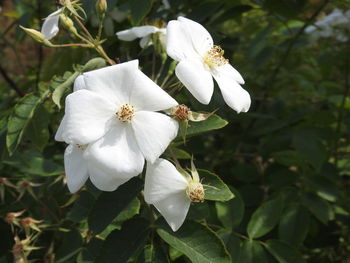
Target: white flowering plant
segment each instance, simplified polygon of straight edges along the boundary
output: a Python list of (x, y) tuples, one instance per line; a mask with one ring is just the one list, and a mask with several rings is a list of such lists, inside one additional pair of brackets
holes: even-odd
[[(26, 22), (24, 14), (17, 22), (19, 35), (38, 50), (39, 64), (36, 71), (28, 76), (28, 88), (16, 88), (23, 82), (19, 76), (13, 84), (0, 65), (0, 72), (18, 97), (10, 98), (12, 110), (0, 111), (0, 141), (5, 148), (1, 157), (4, 176), (0, 175), (0, 235), (4, 237), (4, 249), (0, 249), (0, 262), (86, 262), (165, 263), (169, 262), (220, 263), (277, 263), (327, 262), (315, 244), (320, 240), (328, 241), (326, 226), (338, 235), (339, 245), (332, 246), (332, 253), (342, 255), (348, 251), (347, 221), (350, 217), (350, 210), (340, 197), (349, 197), (338, 188), (335, 169), (348, 172), (342, 153), (346, 151), (346, 128), (350, 126), (346, 115), (348, 89), (347, 60), (330, 50), (326, 57), (341, 61), (339, 69), (345, 76), (346, 92), (339, 98), (339, 86), (328, 87), (330, 81), (339, 78), (337, 71), (330, 69), (312, 56), (313, 47), (321, 48), (324, 43), (316, 41), (310, 46), (307, 40), (312, 33), (330, 30), (330, 23), (334, 28), (334, 38), (342, 43), (334, 49), (346, 51), (347, 38), (336, 33), (339, 28), (346, 36), (348, 12), (330, 6), (327, 0), (312, 7), (289, 0), (279, 2), (242, 0), (236, 3), (216, 0), (205, 1), (97, 0), (38, 1), (35, 19)], [(31, 1), (25, 0), (17, 10), (24, 10)], [(3, 106), (8, 103), (4, 95)]]

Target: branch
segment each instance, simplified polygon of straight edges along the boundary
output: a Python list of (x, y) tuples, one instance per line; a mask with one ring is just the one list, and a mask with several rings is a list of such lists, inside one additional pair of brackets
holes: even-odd
[(24, 95), (24, 93), (18, 88), (16, 84), (8, 75), (4, 68), (0, 66), (0, 72), (3, 77), (5, 80), (14, 91), (15, 89), (15, 92), (19, 95), (17, 96), (23, 97)]

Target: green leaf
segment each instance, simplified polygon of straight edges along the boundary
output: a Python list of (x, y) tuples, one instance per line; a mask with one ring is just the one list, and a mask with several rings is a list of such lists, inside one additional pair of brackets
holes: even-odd
[(219, 231), (218, 233), (225, 243), (227, 249), (231, 256), (232, 260), (234, 263), (238, 262), (240, 254), (241, 245), (241, 241), (240, 238), (233, 234), (232, 231), (227, 231), (227, 233), (224, 229), (223, 231)]
[(258, 242), (247, 240), (245, 240), (241, 249), (240, 252), (239, 261), (238, 259), (237, 263), (258, 263), (256, 262), (262, 263), (266, 263), (268, 262), (265, 250), (264, 249)]
[(121, 186), (116, 190), (112, 192), (104, 192), (99, 196), (90, 212), (88, 219), (89, 228), (96, 234), (101, 232), (111, 223), (113, 219), (117, 217), (137, 195), (141, 191), (143, 184), (141, 180), (137, 178), (134, 178), (129, 181)]
[(341, 196), (341, 193), (336, 184), (331, 180), (324, 176), (318, 176), (314, 175), (316, 176), (311, 176), (305, 177), (303, 178), (306, 184), (319, 196), (328, 201), (333, 202), (337, 201)]
[(305, 262), (301, 255), (300, 255), (298, 251), (286, 244), (278, 240), (268, 240), (265, 245), (267, 249), (275, 258), (279, 263), (303, 263)]
[(139, 213), (140, 207), (141, 206), (140, 202), (138, 198), (134, 198), (127, 206), (123, 211), (119, 213), (119, 214), (112, 222), (112, 223), (107, 226), (103, 232), (99, 234), (99, 236), (104, 237), (108, 236), (111, 232), (117, 229), (120, 230), (122, 226), (122, 223), (130, 219), (134, 216)]
[(192, 135), (193, 135), (209, 131), (219, 129), (225, 127), (228, 123), (228, 122), (217, 115), (215, 114), (213, 114), (206, 120), (199, 122), (189, 122), (189, 126), (187, 130), (187, 136)]
[(253, 214), (248, 224), (247, 231), (248, 234), (251, 239), (258, 238), (268, 233), (275, 227), (279, 220), (283, 207), (283, 200), (279, 197), (269, 201), (264, 202)]
[(217, 213), (218, 218), (225, 228), (231, 229), (237, 227), (241, 222), (243, 218), (244, 214), (244, 203), (238, 191), (232, 188), (231, 189), (235, 196), (236, 197), (226, 202), (216, 202), (215, 205)]
[(142, 20), (148, 13), (151, 9), (153, 2), (152, 0), (130, 0), (131, 18), (133, 26), (134, 25), (138, 25)]
[(288, 243), (293, 246), (299, 246), (303, 242), (307, 235), (309, 228), (310, 220), (310, 216), (306, 208), (297, 204), (287, 207), (282, 216), (280, 221), (278, 230), (280, 239)]
[(62, 165), (57, 164), (51, 160), (44, 158), (40, 153), (29, 151), (30, 152), (20, 153), (18, 152), (9, 158), (3, 160), (3, 163), (7, 164), (20, 170), (24, 173), (29, 174), (44, 176), (49, 176), (58, 175), (64, 173), (64, 169)]
[(73, 229), (68, 232), (65, 232), (61, 233), (63, 236), (61, 245), (58, 249), (56, 253), (56, 261), (61, 263), (66, 262), (73, 257), (76, 257), (82, 248), (82, 239), (81, 235), (78, 230), (74, 229)]
[(93, 262), (98, 263), (126, 263), (131, 256), (137, 251), (143, 247), (148, 236), (150, 231), (149, 222), (144, 219), (140, 218), (133, 218), (123, 224), (122, 229), (113, 231), (107, 238), (104, 243), (100, 253), (96, 260)]
[(144, 252), (141, 257), (140, 256), (137, 262), (140, 263), (168, 263), (170, 262), (167, 255), (159, 242), (154, 242), (145, 246), (144, 251)]
[(181, 149), (175, 148), (173, 150), (175, 155), (177, 159), (191, 159), (191, 155), (185, 151)]
[(48, 91), (40, 95), (33, 93), (27, 95), (19, 100), (15, 106), (8, 120), (7, 129), (6, 143), (9, 154), (12, 155), (21, 141), (24, 133), (30, 121), (33, 116), (36, 109), (41, 102), (45, 99), (49, 92)]
[(226, 201), (231, 199), (235, 196), (233, 194), (225, 183), (221, 180), (219, 176), (206, 170), (199, 169), (198, 171), (204, 187), (205, 191), (205, 199), (207, 200), (220, 201)]
[(82, 71), (85, 72), (90, 71), (101, 68), (106, 66), (106, 62), (105, 59), (101, 58), (102, 57), (98, 57), (90, 60), (84, 65)]
[(272, 156), (277, 163), (287, 166), (301, 166), (305, 165), (305, 161), (298, 153), (298, 152), (290, 150), (285, 150), (287, 151), (282, 151), (273, 153)]
[(32, 142), (38, 149), (38, 150), (42, 152), (46, 145), (47, 145), (49, 137), (49, 132), (48, 128), (49, 122), (49, 115), (46, 109), (41, 105), (39, 105), (36, 110), (33, 117), (28, 126), (28, 130), (27, 135)]
[(187, 221), (177, 232), (173, 232), (170, 228), (163, 229), (161, 228), (157, 229), (158, 235), (167, 243), (171, 246), (180, 251), (184, 254), (194, 263), (230, 263), (231, 261), (230, 256), (225, 248), (222, 240), (211, 230), (207, 227), (198, 223), (190, 221)]
[(83, 191), (79, 193), (79, 198), (74, 204), (72, 208), (69, 212), (67, 216), (67, 218), (73, 221), (78, 222), (79, 222), (85, 219), (88, 215), (91, 208), (94, 203), (95, 199), (93, 195), (87, 191)]
[(325, 224), (327, 224), (329, 220), (331, 220), (334, 216), (332, 209), (328, 203), (328, 202), (311, 193), (304, 193), (302, 196), (302, 202), (306, 208), (308, 208), (311, 213), (320, 221)]
[(52, 95), (52, 99), (54, 103), (59, 107), (57, 108), (61, 108), (60, 101), (65, 91), (72, 85), (75, 80), (81, 73), (82, 72), (76, 71), (71, 75), (62, 83), (57, 86), (54, 91)]
[(320, 139), (313, 133), (311, 132), (300, 131), (294, 136), (293, 141), (293, 145), (299, 154), (301, 156), (307, 160), (308, 160), (311, 165), (317, 170), (319, 171), (321, 168), (323, 164), (327, 159), (327, 152), (325, 147), (322, 143)]
[(74, 68), (76, 69), (74, 73), (66, 72), (63, 77), (63, 81), (56, 87), (52, 95), (52, 99), (54, 103), (59, 107), (57, 108), (61, 108), (60, 101), (65, 92), (73, 83), (78, 76), (84, 72), (93, 70), (101, 68), (106, 66), (106, 61), (102, 58), (98, 57), (90, 60), (83, 66), (78, 65)]

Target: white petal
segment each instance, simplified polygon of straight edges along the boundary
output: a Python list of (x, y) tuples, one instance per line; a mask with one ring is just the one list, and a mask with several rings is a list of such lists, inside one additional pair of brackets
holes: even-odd
[(212, 76), (209, 70), (206, 69), (202, 61), (198, 59), (187, 59), (181, 61), (176, 67), (175, 71), (176, 75), (179, 79), (190, 92), (197, 100), (203, 104), (208, 104), (210, 101), (213, 93), (214, 85)]
[(152, 44), (152, 41), (150, 36), (146, 36), (142, 38), (141, 39), (139, 43), (139, 44), (141, 48), (144, 48)]
[(191, 37), (188, 33), (187, 30), (183, 24), (176, 20), (173, 20), (168, 23), (167, 27), (167, 31), (166, 46), (167, 54), (176, 61), (180, 61), (187, 58), (196, 57), (200, 56), (196, 51), (193, 46), (192, 42)]
[(188, 185), (187, 181), (176, 169), (170, 162), (163, 159), (159, 159), (153, 164), (147, 162), (147, 167), (145, 181), (144, 197), (146, 202), (154, 205), (164, 217), (173, 230), (176, 231), (183, 223), (187, 214), (190, 205), (190, 201), (186, 194), (186, 189)]
[(63, 135), (67, 128), (66, 116), (65, 118), (65, 115), (62, 119), (60, 124), (56, 132), (55, 136), (55, 140), (58, 141), (64, 142), (65, 140)]
[(245, 82), (243, 78), (239, 72), (230, 64), (226, 64), (222, 66), (216, 68), (215, 72), (212, 73), (214, 74), (219, 73), (217, 74), (225, 75), (228, 77), (230, 77), (237, 81), (240, 84), (244, 84)]
[(141, 26), (132, 28), (132, 30), (138, 38), (140, 38), (149, 35), (153, 33), (155, 33), (159, 31), (159, 28), (158, 28), (154, 26), (149, 26), (150, 25), (146, 26)]
[(84, 145), (92, 142), (103, 136), (110, 128), (112, 123), (117, 121), (114, 113), (117, 111), (116, 107), (107, 100), (98, 94), (87, 90), (79, 90), (67, 96), (66, 101), (65, 115), (66, 121), (66, 128), (62, 135), (62, 136), (67, 143), (79, 144)]
[(132, 121), (132, 127), (135, 134), (136, 140), (140, 149), (147, 161), (153, 162), (163, 153), (168, 146), (171, 141), (177, 136), (178, 128), (178, 122), (169, 117), (164, 114), (159, 113), (155, 112), (137, 111)]
[(64, 155), (64, 163), (67, 182), (67, 185), (71, 193), (73, 193), (79, 190), (86, 181), (88, 177), (88, 170), (86, 162), (83, 158), (83, 150), (73, 145), (69, 145), (66, 149)]
[(62, 12), (63, 8), (61, 8), (56, 11), (52, 13), (46, 18), (45, 19), (41, 29), (41, 33), (45, 36), (45, 39), (49, 40), (56, 36), (59, 31), (58, 22), (59, 24), (59, 14)]
[(120, 31), (116, 33), (117, 37), (121, 40), (126, 41), (131, 41), (137, 38), (137, 37), (132, 29), (128, 29), (126, 30)]
[(180, 16), (177, 20), (184, 24), (187, 29), (188, 34), (191, 36), (193, 46), (198, 53), (202, 56), (213, 47), (213, 40), (211, 36), (207, 30), (200, 24), (192, 20)]
[(186, 58), (201, 57), (208, 51), (212, 48), (213, 44), (212, 37), (204, 27), (198, 23), (191, 20), (183, 17), (179, 17), (177, 21), (173, 20), (168, 23), (167, 30), (167, 54), (175, 60), (180, 61)]
[(105, 171), (106, 174), (111, 174), (116, 178), (127, 180), (141, 173), (144, 165), (144, 158), (137, 144), (131, 128), (129, 124), (117, 123), (108, 133), (99, 140), (92, 144), (86, 149), (85, 158), (98, 169)]
[(168, 109), (179, 104), (166, 92), (157, 85), (149, 78), (145, 74), (138, 70), (138, 71), (134, 73), (133, 77), (134, 81), (133, 85), (129, 86), (130, 92), (130, 104), (134, 106), (139, 110), (156, 111)]
[(113, 191), (115, 190), (121, 185), (128, 181), (131, 178), (121, 178), (117, 177), (110, 171), (103, 170), (96, 166), (95, 166), (93, 162), (92, 163), (88, 163), (89, 173), (91, 182), (99, 189), (103, 191)]
[(222, 73), (219, 69), (214, 75), (214, 77), (217, 82), (223, 96), (225, 103), (233, 109), (238, 113), (242, 112), (246, 112), (249, 110), (251, 103), (251, 99), (249, 94), (246, 90), (241, 87), (237, 81), (234, 75), (225, 74), (228, 72), (224, 70)]
[(127, 41), (131, 41), (137, 38), (141, 38), (143, 37), (159, 31), (159, 30), (157, 27), (153, 26), (141, 26), (137, 27), (134, 27), (130, 29), (124, 30), (116, 33), (117, 37), (121, 40)]
[(134, 85), (135, 80), (134, 78), (135, 74), (138, 70), (138, 60), (131, 61), (115, 65), (92, 71), (83, 74), (85, 81), (86, 89), (96, 92), (100, 94), (113, 103), (120, 106), (125, 103), (129, 103), (130, 92), (130, 88)]
[(74, 83), (73, 92), (83, 89), (87, 88), (85, 86), (85, 81), (83, 75), (80, 75), (75, 79)]

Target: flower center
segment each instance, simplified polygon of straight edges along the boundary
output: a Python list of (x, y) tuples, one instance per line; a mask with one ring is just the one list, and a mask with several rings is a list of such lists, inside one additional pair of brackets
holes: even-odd
[(204, 190), (203, 185), (199, 182), (190, 181), (188, 186), (186, 190), (186, 193), (189, 198), (191, 201), (192, 202), (203, 202), (204, 200)]
[(173, 114), (175, 118), (176, 118), (181, 121), (186, 120), (188, 119), (190, 108), (189, 108), (184, 105), (180, 105), (176, 106), (174, 114)]
[(204, 57), (204, 61), (210, 68), (222, 66), (228, 63), (228, 59), (224, 58), (224, 50), (219, 46), (215, 45), (208, 51)]
[(123, 104), (125, 105), (122, 105), (118, 112), (116, 114), (119, 120), (123, 122), (127, 122), (131, 121), (135, 114), (135, 111), (133, 106), (128, 104)]

